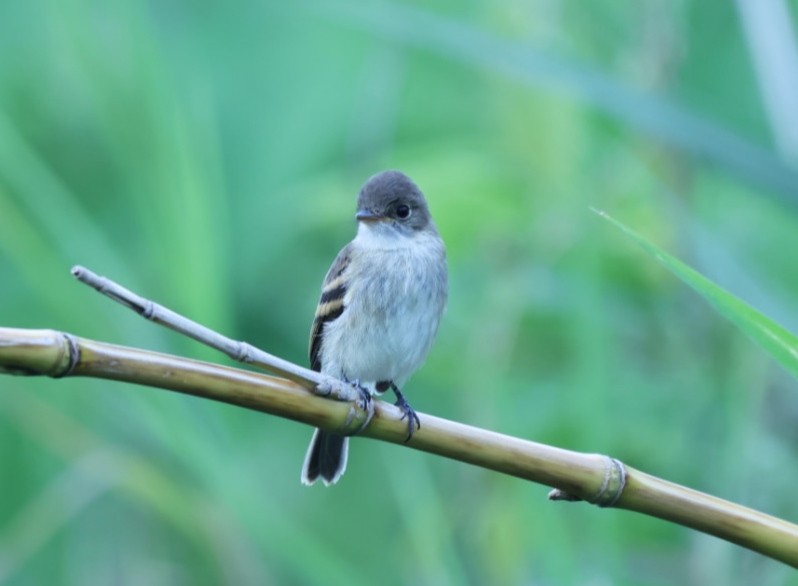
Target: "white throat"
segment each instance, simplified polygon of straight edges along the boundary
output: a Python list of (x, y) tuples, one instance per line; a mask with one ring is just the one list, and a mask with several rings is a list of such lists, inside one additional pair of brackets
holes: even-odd
[(355, 240), (359, 245), (372, 249), (393, 250), (407, 248), (413, 246), (415, 239), (415, 234), (406, 232), (392, 225), (381, 222), (375, 222), (371, 223), (362, 221), (358, 223), (357, 234)]

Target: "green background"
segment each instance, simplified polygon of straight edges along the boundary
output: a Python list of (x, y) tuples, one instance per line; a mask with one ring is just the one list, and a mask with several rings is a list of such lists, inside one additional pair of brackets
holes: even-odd
[[(797, 522), (798, 392), (795, 381), (702, 300), (589, 208), (603, 209), (791, 329), (798, 330), (798, 150), (789, 146), (796, 119), (765, 106), (774, 88), (767, 67), (798, 67), (784, 34), (751, 35), (738, 3), (717, 0), (639, 1), (516, 0), (414, 3), (340, 2), (5, 0), (0, 5), (0, 326), (61, 329), (76, 335), (223, 362), (229, 361), (133, 315), (73, 280), (68, 269), (77, 262), (237, 339), (305, 365), (307, 335), (323, 275), (337, 251), (354, 235), (354, 199), (363, 180), (382, 168), (402, 168), (424, 189), (450, 255), (450, 304), (428, 362), (404, 388), (417, 410), (569, 449), (610, 454), (643, 471)], [(347, 474), (335, 488), (301, 487), (298, 476), (311, 429), (288, 421), (194, 398), (107, 381), (1, 378), (0, 383), (0, 584), (34, 584), (798, 584), (794, 570), (714, 538), (633, 513), (546, 501), (546, 488), (396, 446), (354, 439)], [(760, 63), (752, 57), (767, 39), (783, 49), (784, 61)], [(791, 1), (788, 25), (795, 25), (798, 7)]]

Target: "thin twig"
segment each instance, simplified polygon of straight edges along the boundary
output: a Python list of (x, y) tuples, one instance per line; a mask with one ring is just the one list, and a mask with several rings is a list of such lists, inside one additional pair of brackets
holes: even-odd
[(134, 311), (146, 319), (189, 337), (203, 344), (222, 352), (235, 361), (254, 366), (290, 380), (321, 395), (330, 395), (337, 400), (355, 402), (360, 400), (361, 396), (354, 387), (277, 357), (242, 341), (236, 341), (129, 290), (110, 279), (99, 275), (80, 265), (75, 265), (70, 272), (81, 282)]

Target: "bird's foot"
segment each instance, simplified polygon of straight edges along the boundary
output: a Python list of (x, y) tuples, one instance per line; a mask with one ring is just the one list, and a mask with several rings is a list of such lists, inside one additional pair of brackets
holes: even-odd
[[(351, 382), (345, 377), (343, 381), (330, 377), (325, 377), (316, 387), (316, 393), (321, 396), (329, 397), (339, 401), (354, 403), (351, 408), (340, 433), (344, 435), (356, 435), (362, 432), (370, 422), (374, 415), (374, 404), (371, 395), (368, 390), (357, 381)], [(350, 429), (354, 425), (358, 426), (354, 429)]]
[(403, 413), (401, 420), (407, 419), (408, 430), (408, 434), (405, 440), (406, 444), (412, 437), (414, 432), (421, 427), (419, 418), (417, 414), (407, 401), (396, 385), (391, 382), (391, 388), (396, 396), (397, 400), (395, 404)]
[(354, 381), (350, 381), (346, 378), (343, 380), (353, 387), (358, 396), (357, 402), (359, 407), (366, 410), (372, 408), (372, 396), (369, 390), (360, 383), (359, 379), (355, 379)]

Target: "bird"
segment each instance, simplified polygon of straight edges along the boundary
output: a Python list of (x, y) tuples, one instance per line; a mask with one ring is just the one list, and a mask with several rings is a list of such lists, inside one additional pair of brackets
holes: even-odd
[[(407, 175), (397, 170), (386, 170), (371, 176), (359, 191), (355, 216), (357, 223), (356, 237), (339, 252), (325, 276), (310, 333), (309, 356), (312, 369), (354, 385), (369, 399), (391, 389), (408, 425), (407, 442), (421, 425), (419, 419), (400, 389), (425, 360), (438, 330), (448, 299), (448, 273), (445, 244), (439, 234), (422, 191)], [(326, 485), (334, 484), (340, 479), (347, 466), (349, 437), (325, 430), (315, 429), (302, 466), (301, 483), (312, 486), (319, 478)]]

